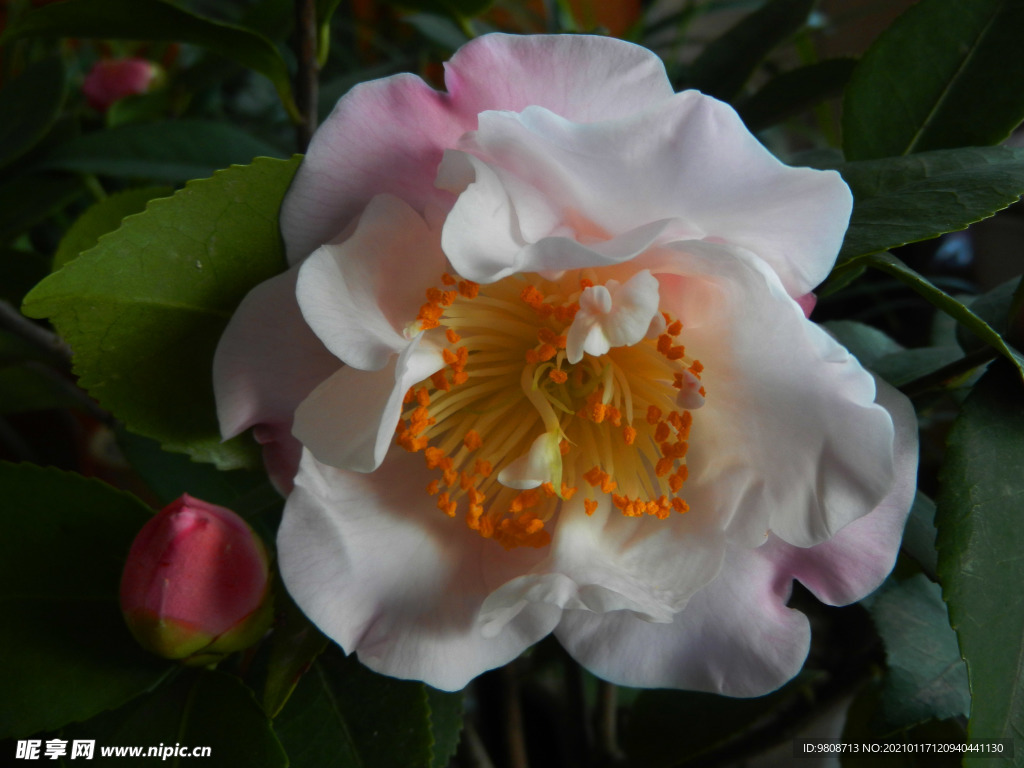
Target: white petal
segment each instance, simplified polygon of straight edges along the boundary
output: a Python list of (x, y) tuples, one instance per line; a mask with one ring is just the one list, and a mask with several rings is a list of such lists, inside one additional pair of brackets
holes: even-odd
[(487, 638), (481, 631), (480, 608), (487, 595), (497, 586), (530, 569), (541, 555), (528, 547), (507, 551), (469, 530), (461, 520), (450, 519), (440, 512), (424, 489), (432, 475), (425, 469), (422, 457), (399, 450), (373, 474), (357, 474), (325, 467), (305, 453), (294, 491), (288, 500), (277, 539), (282, 577), (291, 596), (324, 633), (377, 672), (397, 677), (418, 679), (443, 690), (456, 690), (484, 671), (506, 663), (550, 632), (558, 620), (559, 610), (538, 602), (520, 613), (498, 636)]
[(234, 314), (218, 344), (213, 363), (213, 383), (222, 437), (228, 439), (253, 426), (255, 436), (264, 446), (264, 458), (273, 481), (282, 492), (287, 492), (298, 463), (299, 445), (291, 435), (292, 418), (296, 407), (313, 389), (342, 366), (340, 361), (326, 349), (305, 323), (295, 298), (297, 271), (293, 269), (260, 284), (247, 295)]
[(875, 381), (854, 358), (815, 324), (805, 319), (798, 305), (788, 297), (777, 276), (762, 261), (730, 246), (701, 243), (673, 244), (674, 256), (660, 266), (648, 265), (661, 281), (662, 306), (683, 321), (681, 340), (689, 355), (703, 362), (702, 382), (707, 392), (704, 406), (693, 414), (685, 496), (692, 508), (711, 508), (731, 536), (752, 547), (764, 542), (770, 530), (789, 543), (805, 548), (825, 541), (846, 525), (870, 512), (888, 492), (893, 482), (893, 425), (889, 413), (875, 402)]
[(343, 368), (320, 385), (304, 400), (295, 413), (294, 434), (323, 464), (358, 472), (372, 472), (378, 468), (394, 439), (394, 434), (403, 406), (403, 398), (410, 387), (442, 369), (445, 364), (439, 349), (421, 336), (413, 340), (401, 354), (393, 356), (385, 367), (377, 371), (361, 371), (349, 367)]
[(408, 342), (404, 332), (424, 302), (426, 289), (438, 283), (447, 263), (439, 247), (438, 234), (430, 231), (423, 219), (404, 202), (390, 195), (379, 195), (371, 201), (350, 238), (341, 244), (324, 246), (311, 255), (301, 266), (297, 289), (298, 302), (309, 325), (328, 348), (348, 365), (365, 370), (381, 369), (393, 355), (405, 348)]
[(646, 270), (635, 274), (623, 285), (612, 279), (605, 285), (597, 285), (586, 288), (580, 298), (580, 306), (567, 335), (567, 359), (571, 364), (581, 361), (584, 352), (597, 356), (604, 354), (612, 347), (632, 345), (645, 338), (658, 311), (658, 281)]
[(713, 692), (738, 697), (761, 696), (788, 681), (800, 670), (809, 646), (810, 632), (806, 616), (786, 607), (792, 583), (759, 551), (732, 546), (727, 552), (717, 578), (693, 596), (671, 623), (651, 623), (625, 611), (601, 615), (582, 611), (566, 612), (555, 634), (569, 653), (594, 674), (614, 683), (634, 687), (666, 687)]

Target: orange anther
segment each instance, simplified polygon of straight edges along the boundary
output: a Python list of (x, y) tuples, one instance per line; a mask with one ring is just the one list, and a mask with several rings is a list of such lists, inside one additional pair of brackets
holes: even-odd
[(457, 281), (455, 277), (448, 273), (443, 273), (441, 277), (442, 283), (446, 286), (452, 286), (456, 285)]
[(671, 347), (666, 354), (666, 357), (670, 360), (678, 360), (683, 358), (685, 354), (685, 347), (681, 345)]
[(592, 516), (596, 510), (598, 506), (598, 501), (591, 499), (585, 499), (584, 502), (585, 512), (588, 516)]
[(474, 465), (474, 472), (486, 478), (492, 474), (493, 470), (491, 462), (477, 459)]
[(631, 426), (627, 426), (623, 428), (623, 439), (627, 445), (633, 445), (636, 439), (637, 435), (637, 430)]
[(699, 375), (705, 368), (699, 360), (694, 360), (692, 364), (688, 370), (695, 375)]
[(658, 423), (662, 417), (662, 410), (652, 403), (648, 408), (646, 419), (648, 423), (653, 425)]
[(666, 421), (660, 421), (656, 428), (654, 438), (656, 442), (661, 442), (666, 440), (670, 436), (671, 429), (669, 425)]
[(666, 333), (673, 337), (677, 336), (681, 333), (683, 326), (680, 320), (674, 320), (666, 329)]
[(461, 338), (459, 334), (455, 331), (450, 328), (446, 330), (446, 337), (449, 342), (453, 344), (457, 343)]
[(553, 369), (549, 371), (548, 376), (554, 382), (559, 384), (564, 383), (568, 380), (568, 375), (566, 372), (559, 369)]
[(675, 462), (670, 458), (666, 457), (662, 457), (658, 461), (655, 468), (655, 472), (658, 477), (663, 477), (671, 472)]
[(468, 450), (478, 450), (482, 445), (482, 438), (476, 430), (469, 430), (463, 438), (463, 443)]
[(479, 293), (480, 286), (476, 283), (468, 280), (458, 281), (458, 292), (463, 296), (470, 299), (475, 298)]

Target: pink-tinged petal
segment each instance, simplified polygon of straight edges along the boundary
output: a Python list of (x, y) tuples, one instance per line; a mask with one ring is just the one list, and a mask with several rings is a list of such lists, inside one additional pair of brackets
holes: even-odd
[(585, 352), (596, 357), (607, 353), (611, 347), (634, 345), (647, 336), (654, 317), (658, 316), (658, 283), (648, 270), (635, 273), (624, 285), (613, 279), (604, 284), (587, 287), (579, 298), (580, 308), (570, 326), (567, 336), (567, 358), (570, 363), (578, 363)]
[(404, 202), (390, 195), (379, 195), (372, 199), (352, 235), (341, 244), (322, 246), (301, 265), (296, 293), (305, 320), (328, 349), (348, 365), (364, 370), (378, 370), (409, 344), (405, 327), (413, 321), (424, 302), (427, 288), (438, 284), (447, 262), (439, 247), (439, 233), (432, 232), (422, 218)]
[(726, 541), (711, 519), (697, 514), (673, 517), (668, 520), (624, 517), (605, 496), (600, 499), (593, 515), (587, 515), (580, 499), (563, 504), (552, 541), (550, 558), (537, 565), (532, 572), (505, 584), (490, 596), (484, 606), (487, 633), (494, 633), (527, 606), (539, 601), (569, 611), (584, 610), (596, 613), (628, 612), (649, 622), (670, 623), (678, 611), (718, 573)]
[(794, 297), (806, 317), (809, 318), (815, 307), (817, 302), (817, 296), (813, 293), (808, 293), (801, 296)]
[(903, 528), (915, 494), (918, 453), (917, 423), (913, 407), (908, 399), (885, 382), (878, 380), (877, 402), (889, 411), (895, 425), (895, 481), (890, 491), (874, 511), (845, 527), (827, 541), (808, 549), (797, 548), (773, 538), (766, 546), (773, 549), (781, 569), (790, 572), (823, 602), (833, 605), (844, 605), (861, 599), (878, 587), (893, 568), (901, 541)]
[(821, 543), (853, 521), (870, 513), (893, 486), (893, 424), (889, 411), (875, 403), (875, 381), (852, 356), (817, 325), (806, 320), (796, 302), (787, 295), (776, 274), (759, 259), (739, 249), (719, 244), (693, 242), (673, 245), (663, 253), (664, 264), (647, 266), (661, 281), (662, 307), (680, 319), (684, 328), (679, 340), (689, 355), (704, 364), (701, 379), (707, 393), (702, 407), (694, 412), (684, 496), (692, 509), (713, 509), (730, 537), (752, 547), (762, 544), (770, 531), (799, 548)]
[(635, 687), (668, 687), (711, 692), (740, 697), (760, 696), (782, 685), (800, 670), (809, 648), (809, 624), (803, 613), (785, 607), (791, 591), (791, 579), (758, 549), (750, 550), (732, 545), (727, 551), (717, 578), (693, 596), (671, 623), (650, 623), (625, 610), (602, 615), (581, 611), (566, 611), (555, 635), (572, 656), (594, 673), (610, 682)]
[(487, 109), (520, 109), (538, 103), (576, 120), (586, 121), (620, 116), (671, 95), (671, 88), (659, 58), (641, 47), (609, 38), (582, 36), (521, 36), (495, 34), (476, 39), (459, 50), (446, 65), (447, 94), (436, 92), (417, 77), (405, 74), (357, 85), (338, 104), (316, 134), (283, 205), (281, 223), (289, 260), (294, 264), (320, 246), (335, 239), (376, 194), (390, 193), (402, 198), (422, 214), (431, 204), (447, 209), (452, 202), (449, 194), (433, 186), (444, 149), (452, 147), (462, 133), (476, 128), (476, 114)]
[[(605, 230), (609, 239), (657, 221), (671, 220), (662, 237), (728, 242), (746, 248), (770, 264), (792, 296), (805, 295), (828, 275), (842, 241), (852, 207), (852, 196), (838, 173), (784, 166), (753, 137), (728, 105), (690, 90), (622, 119), (590, 124), (577, 123), (548, 110), (532, 106), (521, 113), (489, 112), (479, 116), (479, 130), (462, 138), (458, 147), (491, 166), (499, 179), (516, 178), (499, 193), (507, 196), (520, 232), (528, 243), (537, 242), (552, 213), (533, 202), (538, 196), (558, 204), (568, 225), (576, 218)], [(478, 199), (473, 206), (477, 223), (490, 217), (508, 218), (503, 209), (490, 214), (486, 199)], [(557, 268), (549, 263), (531, 268)], [(565, 235), (552, 230), (542, 236)]]
[(459, 135), (475, 126), (475, 120), (453, 112), (447, 95), (438, 93), (414, 75), (404, 74), (359, 84), (340, 100), (315, 136), (282, 206), (281, 225), (289, 260), (295, 264), (324, 243), (332, 242), (376, 195), (388, 193), (400, 197), (421, 213), (430, 204), (450, 205), (448, 194), (435, 188), (433, 182), (445, 147), (452, 146)]
[(213, 361), (214, 390), (222, 435), (226, 440), (253, 426), (256, 439), (264, 445), (264, 456), (271, 478), (282, 492), (288, 492), (301, 449), (291, 434), (292, 416), (299, 403), (318, 385), (341, 367), (340, 361), (326, 349), (305, 323), (295, 298), (297, 270), (292, 269), (259, 285), (248, 294), (237, 309), (219, 342)]
[(386, 366), (376, 371), (363, 371), (346, 367), (338, 371), (314, 390), (296, 410), (293, 433), (320, 462), (327, 465), (357, 472), (372, 472), (379, 467), (392, 443), (403, 405), (403, 398), (410, 387), (444, 367), (440, 349), (420, 335), (409, 343), (400, 355), (393, 356)]
[(459, 49), (446, 66), (446, 87), (462, 112), (475, 114), (488, 110), (520, 111), (531, 105), (539, 105), (579, 122), (589, 122), (626, 116), (672, 95), (673, 91), (661, 60), (648, 49), (608, 37), (567, 35), (535, 36), (492, 34), (478, 38)]
[(478, 616), (485, 597), (497, 586), (530, 568), (542, 554), (528, 547), (507, 551), (469, 530), (461, 519), (451, 519), (440, 512), (424, 489), (431, 477), (421, 456), (398, 451), (373, 474), (350, 473), (318, 464), (308, 453), (304, 456), (294, 492), (288, 499), (278, 537), (278, 552), (282, 576), (290, 595), (323, 632), (376, 671), (396, 677), (420, 679), (442, 690), (458, 690), (475, 676), (508, 662), (554, 629), (560, 612), (555, 607), (537, 603), (522, 611), (496, 637), (484, 637)]

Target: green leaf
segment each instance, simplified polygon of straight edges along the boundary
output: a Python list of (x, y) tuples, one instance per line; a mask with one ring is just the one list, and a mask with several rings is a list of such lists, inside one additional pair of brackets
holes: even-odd
[(170, 120), (164, 122), (126, 125), (115, 128), (85, 134), (57, 147), (40, 161), (40, 167), (110, 176), (178, 182), (210, 176), (217, 170), (233, 164), (248, 164), (256, 157), (274, 157), (281, 154), (277, 149), (228, 124), (199, 120)]
[(775, 77), (751, 96), (735, 106), (744, 122), (750, 130), (756, 132), (776, 124), (803, 111), (828, 98), (840, 95), (857, 61), (850, 58), (837, 58), (819, 62), (794, 69)]
[[(967, 667), (973, 699), (968, 733), (973, 739), (1014, 738), (1019, 746), (1024, 738), (1024, 592), (1021, 587), (1024, 582), (1024, 528), (1021, 524), (1021, 500), (1024, 496), (1024, 392), (1019, 378), (1004, 365), (994, 364), (967, 398), (949, 436), (947, 456), (940, 477), (940, 489), (937, 499), (938, 573), (949, 612)], [(965, 766), (993, 765), (990, 760), (967, 756)]]
[(4, 119), (0, 124), (0, 168), (6, 166), (33, 148), (48, 132), (58, 118), (66, 96), (67, 84), (63, 63), (57, 58), (47, 58), (32, 64), (16, 79), (8, 83), (0, 93), (0, 114), (4, 115)]
[[(77, 738), (96, 740), (95, 758), (98, 766), (111, 765), (153, 766), (200, 765), (215, 768), (286, 768), (288, 759), (267, 718), (254, 699), (251, 691), (236, 678), (219, 672), (204, 670), (189, 670), (183, 672), (172, 682), (118, 710), (64, 730), (61, 737), (69, 740)], [(209, 756), (172, 760), (170, 754), (127, 759), (123, 756), (101, 759), (100, 746), (139, 745), (145, 748), (209, 747)]]
[(949, 315), (983, 342), (1002, 355), (1014, 365), (1020, 375), (1024, 378), (1024, 356), (1010, 345), (984, 321), (963, 304), (947, 294), (924, 277), (890, 254), (884, 253), (858, 258), (852, 266), (865, 265), (888, 273), (907, 285), (937, 308)]
[(915, 497), (903, 534), (902, 549), (917, 561), (923, 571), (930, 579), (935, 580), (937, 570), (938, 556), (936, 548), (936, 537), (935, 518), (936, 510), (934, 502), (919, 490)]
[(114, 194), (96, 203), (84, 212), (67, 231), (61, 241), (53, 259), (53, 269), (56, 270), (96, 245), (101, 236), (117, 229), (126, 216), (143, 211), (150, 199), (169, 196), (174, 192), (171, 187), (148, 187), (137, 189), (132, 189)]
[[(1009, 319), (1016, 291), (1020, 284), (1021, 277), (1015, 277), (976, 297), (969, 304), (971, 311), (986, 322), (996, 331), (1001, 334), (1006, 334), (1009, 329)], [(957, 342), (965, 351), (970, 352), (976, 351), (981, 345), (976, 338), (958, 328), (957, 333)]]
[(728, 102), (736, 96), (761, 62), (772, 50), (804, 26), (816, 0), (768, 0), (762, 7), (745, 17), (732, 28), (707, 46), (692, 64), (687, 74), (686, 85)]
[(869, 611), (885, 644), (888, 672), (883, 687), (880, 713), (884, 728), (890, 732), (935, 719), (943, 719), (968, 715), (971, 701), (965, 666), (960, 658), (956, 635), (950, 627), (946, 607), (942, 600), (940, 587), (919, 574), (899, 583), (889, 582), (870, 604)]
[(463, 726), (463, 697), (461, 693), (447, 693), (425, 685), (432, 733), (432, 759), (431, 768), (446, 768), (457, 750)]
[(1017, 201), (1024, 190), (1024, 150), (1000, 147), (934, 151), (906, 157), (847, 163), (838, 168), (854, 195), (854, 210), (838, 260), (838, 266), (842, 266), (852, 258), (935, 237), (944, 233), (964, 229), (970, 224), (988, 217)]
[(27, 13), (14, 22), (0, 39), (0, 43), (26, 37), (64, 37), (182, 42), (201, 46), (262, 74), (272, 82), (283, 104), (294, 120), (299, 118), (292, 96), (287, 65), (272, 42), (262, 35), (246, 28), (217, 21), (192, 13), (162, 0), (66, 0)]
[(167, 663), (141, 650), (129, 633), (119, 612), (118, 593), (122, 565), (133, 537), (149, 518), (151, 512), (140, 501), (101, 482), (57, 470), (0, 462), (0, 486), (4, 499), (0, 524), (0, 600), (5, 621), (0, 622), (0, 689), (7, 700), (18, 705), (0, 707), (0, 736), (19, 736), (81, 720), (122, 704), (157, 684), (169, 670)]
[(303, 676), (287, 704), (275, 720), (275, 727), (289, 755), (292, 768), (432, 768), (434, 738), (431, 725), (431, 707), (426, 685), (377, 675), (360, 664), (354, 657), (342, 658), (336, 652), (321, 654), (307, 674)]
[(152, 201), (145, 213), (126, 218), (120, 229), (101, 240), (98, 245), (43, 281), (27, 297), (22, 311), (34, 318), (48, 317), (75, 351), (74, 365), (82, 386), (133, 431), (160, 441), (165, 448), (229, 469), (258, 465), (252, 444), (243, 440), (220, 442), (213, 397), (211, 368), (214, 349), (236, 306), (251, 288), (286, 268), (277, 220), (281, 200), (298, 164), (298, 158), (288, 161), (265, 159), (219, 172), (211, 178), (192, 182), (172, 197)]
[(848, 160), (864, 160), (953, 147), (998, 144), (1024, 119), (1024, 50), (1019, 43), (1024, 24), (1024, 2), (1017, 0), (922, 0), (912, 6), (874, 41), (854, 71), (845, 95), (843, 110), (844, 151)]

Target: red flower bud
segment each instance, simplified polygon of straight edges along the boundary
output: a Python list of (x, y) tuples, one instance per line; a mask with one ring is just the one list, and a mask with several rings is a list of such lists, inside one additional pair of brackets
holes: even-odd
[(130, 630), (140, 643), (149, 650), (166, 658), (185, 659), (188, 664), (206, 664), (255, 643), (268, 628), (273, 614), (269, 594), (269, 560), (263, 542), (239, 516), (227, 509), (185, 495), (162, 510), (143, 527), (132, 544), (122, 577), (120, 593), (121, 607)]
[(159, 72), (159, 67), (146, 59), (133, 57), (120, 59), (99, 60), (85, 78), (82, 89), (90, 106), (101, 112), (108, 110), (113, 103), (127, 96), (145, 93)]

